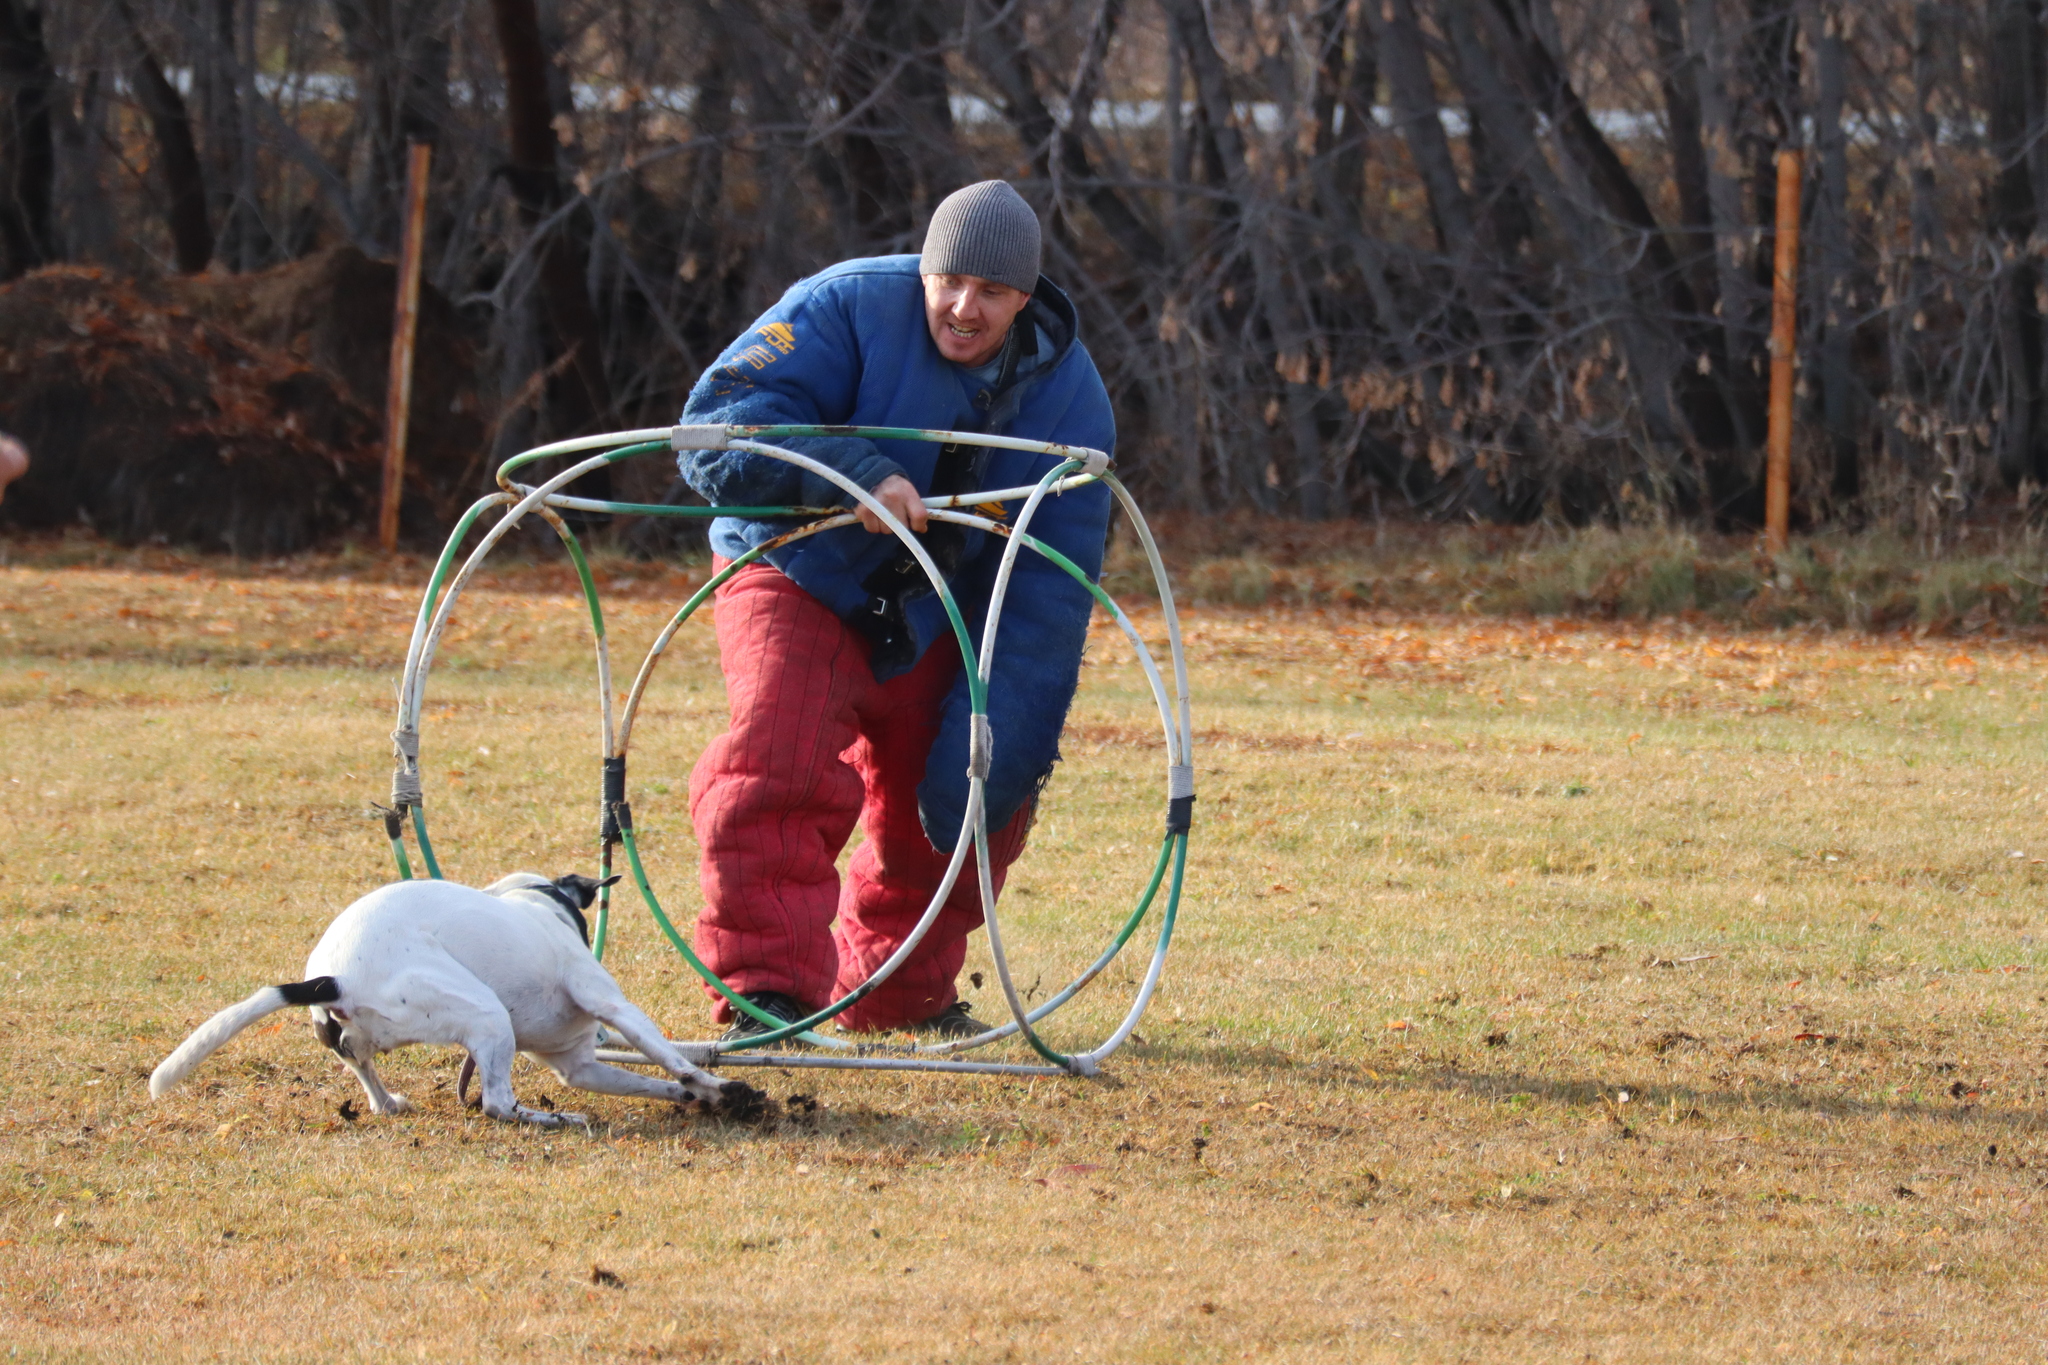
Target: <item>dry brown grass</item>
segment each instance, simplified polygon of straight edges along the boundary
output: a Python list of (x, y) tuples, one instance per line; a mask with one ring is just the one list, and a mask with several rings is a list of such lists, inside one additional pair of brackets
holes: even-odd
[[(262, 982), (292, 978), (325, 921), (386, 872), (379, 829), (358, 814), (384, 788), (391, 685), (417, 578), (386, 583), (162, 562), (151, 568), (0, 569), (0, 804), (11, 830), (0, 874), (0, 1337), (24, 1359), (2007, 1361), (2037, 1356), (2044, 1329), (2042, 923), (2044, 646), (1364, 615), (1200, 614), (1192, 624), (1202, 793), (1183, 935), (1157, 1008), (1103, 1083), (752, 1073), (785, 1104), (753, 1128), (590, 1096), (591, 1137), (518, 1131), (458, 1112), (447, 1053), (401, 1053), (388, 1070), (423, 1110), (404, 1120), (343, 1120), (351, 1084), (294, 1021), (242, 1037), (164, 1102), (148, 1104), (142, 1076), (197, 1019)], [(586, 866), (597, 764), (578, 611), (559, 568), (511, 572), (476, 601), (429, 700), (428, 789), (453, 876)], [(1101, 634), (1045, 819), (1009, 900), (1027, 981), (1082, 961), (1132, 893), (1158, 828), (1157, 748), (1127, 656)], [(720, 716), (708, 631), (684, 634), (634, 766), (635, 805), (676, 908), (694, 903), (680, 779)], [(612, 962), (628, 991), (679, 1034), (702, 1032), (703, 1002), (629, 900)], [(621, 647), (644, 641), (690, 575), (612, 565)], [(1053, 1026), (1055, 1041), (1093, 1038), (1128, 993), (1123, 969)], [(522, 1067), (522, 1093), (566, 1098), (545, 1074)]]

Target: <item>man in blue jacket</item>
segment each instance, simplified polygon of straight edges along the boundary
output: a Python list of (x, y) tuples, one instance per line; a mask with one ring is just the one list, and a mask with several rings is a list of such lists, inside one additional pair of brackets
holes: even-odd
[[(740, 571), (717, 592), (714, 615), (731, 710), (730, 731), (708, 747), (691, 775), (691, 812), (702, 855), (698, 951), (734, 989), (777, 1018), (794, 1020), (857, 986), (905, 940), (939, 886), (956, 840), (966, 838), (969, 698), (958, 647), (924, 571), (865, 506), (859, 524), (799, 540)], [(1038, 219), (1009, 184), (989, 180), (953, 193), (936, 210), (922, 255), (853, 259), (797, 283), (698, 380), (681, 420), (687, 424), (840, 424), (974, 431), (1112, 450), (1114, 417), (1068, 296), (1041, 275)], [(1087, 590), (1041, 556), (1021, 553), (1002, 614), (987, 703), (994, 745), (986, 796), (996, 888), (1021, 849), (1074, 692), (1092, 604)], [(1051, 456), (922, 442), (820, 436), (781, 442), (843, 473), (913, 529), (944, 572), (977, 644), (1004, 542), (984, 532), (927, 520), (924, 497), (1035, 483), (1055, 464)], [(985, 1029), (958, 999), (955, 981), (982, 910), (971, 860), (931, 930), (888, 982), (838, 1017), (842, 1027), (866, 1031), (908, 1027), (963, 1037)], [(844, 505), (852, 500), (829, 481), (766, 455), (686, 451), (680, 472), (710, 502), (726, 505)], [(1110, 500), (1105, 487), (1095, 484), (1046, 499), (1029, 529), (1093, 575), (1100, 574)], [(723, 518), (712, 523), (713, 554), (727, 561), (789, 529), (791, 524)], [(841, 881), (835, 865), (858, 820), (866, 836)], [(766, 1031), (742, 1017), (728, 1036)]]

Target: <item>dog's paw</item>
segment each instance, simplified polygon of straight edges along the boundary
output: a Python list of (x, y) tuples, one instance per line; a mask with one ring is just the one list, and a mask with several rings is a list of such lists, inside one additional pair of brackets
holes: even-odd
[(389, 1093), (385, 1104), (373, 1108), (373, 1112), (382, 1115), (401, 1115), (414, 1112), (414, 1106), (401, 1094)]
[(557, 1129), (569, 1126), (580, 1126), (588, 1129), (591, 1124), (587, 1115), (573, 1112), (540, 1110), (521, 1105), (515, 1109), (513, 1117), (520, 1122), (548, 1129)]

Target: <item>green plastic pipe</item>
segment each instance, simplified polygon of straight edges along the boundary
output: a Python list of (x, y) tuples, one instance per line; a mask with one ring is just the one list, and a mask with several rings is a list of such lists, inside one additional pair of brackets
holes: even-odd
[(427, 828), (423, 807), (415, 805), (411, 811), (411, 818), (421, 853), (431, 879), (442, 880), (443, 876), (434, 852)]

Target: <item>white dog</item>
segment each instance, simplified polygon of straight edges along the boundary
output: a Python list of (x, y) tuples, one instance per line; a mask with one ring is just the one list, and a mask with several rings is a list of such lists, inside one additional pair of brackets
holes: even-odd
[[(584, 917), (600, 883), (575, 874), (554, 880), (519, 872), (481, 890), (437, 880), (415, 880), (386, 885), (351, 904), (331, 924), (306, 960), (307, 980), (264, 988), (201, 1024), (150, 1076), (150, 1093), (159, 1098), (232, 1037), (266, 1015), (293, 1005), (309, 1006), (315, 1033), (360, 1080), (375, 1114), (408, 1113), (407, 1100), (386, 1090), (372, 1066), (375, 1055), (409, 1044), (455, 1044), (466, 1048), (482, 1078), (482, 1107), (490, 1118), (552, 1127), (586, 1121), (583, 1115), (536, 1110), (517, 1104), (510, 1081), (514, 1054), (525, 1051), (546, 1065), (567, 1085), (594, 1092), (680, 1102), (693, 1099), (740, 1110), (758, 1103), (759, 1094), (743, 1082), (723, 1080), (689, 1062), (645, 1014), (626, 1000), (611, 976), (590, 954)], [(599, 1062), (593, 1053), (602, 1022), (678, 1079), (648, 1077)]]

